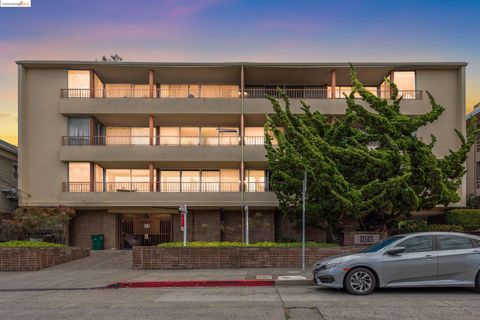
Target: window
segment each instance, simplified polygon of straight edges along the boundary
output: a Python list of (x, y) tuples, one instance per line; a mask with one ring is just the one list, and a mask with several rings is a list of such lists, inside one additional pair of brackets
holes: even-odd
[(453, 250), (468, 249), (473, 248), (473, 244), (470, 238), (458, 236), (444, 235), (440, 235), (439, 237), (438, 235), (439, 250)]
[(265, 175), (265, 170), (251, 170), (249, 169), (245, 171), (245, 191), (248, 192), (265, 192), (265, 184), (266, 180)]
[(418, 237), (413, 237), (406, 240), (405, 240), (397, 245), (397, 247), (403, 247), (405, 248), (404, 253), (424, 252), (433, 250), (433, 243), (432, 236), (416, 236)]
[(90, 71), (88, 70), (68, 70), (68, 82), (67, 84), (69, 89), (90, 89)]
[(14, 181), (18, 181), (18, 163), (12, 163), (12, 180)]
[(159, 144), (162, 145), (179, 145), (180, 141), (180, 128), (178, 127), (160, 127), (159, 138)]
[(224, 192), (239, 192), (240, 190), (240, 171), (236, 169), (221, 169), (220, 172), (221, 191)]
[(91, 191), (90, 178), (90, 162), (70, 162), (68, 165), (68, 177), (69, 187), (68, 192), (87, 192)]
[(199, 192), (200, 182), (200, 171), (196, 170), (198, 171), (182, 171), (181, 175), (181, 179), (182, 183), (181, 190), (183, 192)]
[(220, 191), (220, 171), (204, 170), (201, 171), (202, 188), (201, 192), (216, 192)]
[(247, 127), (243, 130), (245, 130), (245, 145), (263, 145), (264, 143), (264, 128), (262, 127)]
[(112, 192), (145, 192), (150, 191), (150, 171), (147, 169), (106, 169), (106, 187), (107, 191)]
[(150, 140), (149, 135), (149, 127), (106, 127), (106, 145), (148, 145)]
[(89, 137), (90, 135), (90, 122), (89, 118), (68, 118), (68, 145), (85, 145), (90, 143)]
[(180, 190), (181, 172), (179, 171), (161, 171), (160, 176), (160, 191), (165, 192), (179, 192)]

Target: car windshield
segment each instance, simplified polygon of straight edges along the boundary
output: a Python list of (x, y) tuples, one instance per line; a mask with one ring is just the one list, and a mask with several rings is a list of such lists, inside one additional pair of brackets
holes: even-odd
[(363, 253), (366, 253), (377, 252), (382, 249), (394, 242), (404, 237), (405, 236), (399, 235), (397, 236), (392, 236), (384, 239), (371, 246), (364, 249), (359, 252)]

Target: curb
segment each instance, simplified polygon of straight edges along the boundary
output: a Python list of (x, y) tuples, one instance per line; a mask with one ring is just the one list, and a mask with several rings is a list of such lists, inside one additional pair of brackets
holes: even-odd
[(275, 280), (187, 280), (185, 281), (141, 281), (119, 282), (111, 284), (106, 287), (108, 289), (131, 288), (161, 288), (184, 287), (254, 287), (271, 287), (275, 286)]

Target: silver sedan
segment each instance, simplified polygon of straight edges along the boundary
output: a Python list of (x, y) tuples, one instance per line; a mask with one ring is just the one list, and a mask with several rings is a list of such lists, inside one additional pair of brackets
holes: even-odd
[(375, 288), (418, 287), (470, 287), (480, 291), (480, 237), (461, 233), (439, 232), (424, 232), (391, 236), (357, 253), (331, 257), (319, 261), (314, 265), (313, 272), (314, 281), (318, 285), (336, 288), (345, 288), (350, 294), (363, 295), (371, 293)]

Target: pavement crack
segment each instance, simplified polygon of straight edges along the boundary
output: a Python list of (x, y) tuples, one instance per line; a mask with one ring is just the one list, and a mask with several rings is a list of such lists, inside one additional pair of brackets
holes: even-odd
[(289, 311), (284, 300), (283, 299), (277, 287), (275, 287), (275, 291), (282, 305), (282, 306), (284, 313), (285, 319), (288, 320), (291, 318), (289, 312)]

